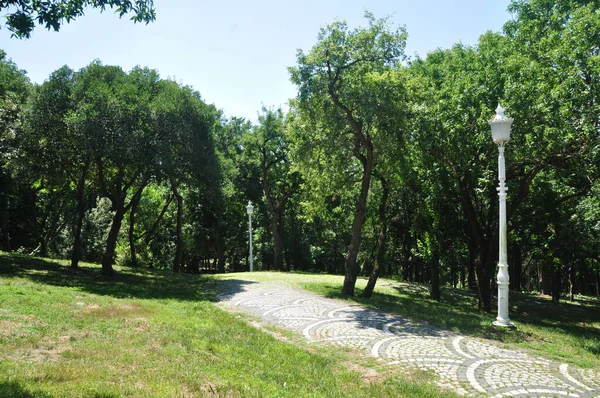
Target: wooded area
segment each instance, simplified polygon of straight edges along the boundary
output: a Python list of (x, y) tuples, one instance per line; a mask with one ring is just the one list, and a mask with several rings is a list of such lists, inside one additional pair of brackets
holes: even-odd
[(439, 299), (443, 286), (478, 290), (480, 308), (491, 312), (498, 247), (497, 152), (488, 123), (499, 100), (514, 119), (511, 142), (507, 148), (508, 222), (508, 257), (512, 291), (539, 291), (559, 301), (560, 293), (600, 295), (600, 49), (600, 3), (592, 0), (514, 0), (509, 8), (513, 16), (501, 33), (485, 32), (475, 47), (460, 45), (435, 51), (422, 58), (404, 56), (407, 31), (366, 12), (367, 26), (355, 29), (337, 21), (320, 30), (316, 44), (308, 51), (298, 50), (296, 64), (288, 69), (298, 92), (287, 111), (264, 108), (256, 125), (242, 118), (228, 118), (191, 88), (159, 76), (155, 70), (140, 67), (127, 71), (95, 61), (77, 72), (65, 66), (52, 73), (42, 85), (34, 85), (5, 52), (0, 52), (0, 249), (69, 259), (76, 269), (80, 260), (101, 262), (104, 275), (112, 275), (114, 262), (135, 266), (171, 268), (175, 272), (223, 272), (248, 270), (248, 219), (244, 208), (249, 199), (254, 203), (255, 269), (345, 273), (344, 294), (353, 295), (357, 275), (370, 276), (365, 295), (372, 294), (378, 275), (430, 284), (432, 297)]

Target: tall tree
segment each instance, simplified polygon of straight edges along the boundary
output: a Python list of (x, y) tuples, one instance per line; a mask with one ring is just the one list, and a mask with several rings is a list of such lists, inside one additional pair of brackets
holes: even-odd
[(350, 30), (345, 22), (336, 22), (321, 29), (317, 43), (307, 55), (300, 49), (297, 55), (297, 66), (290, 69), (292, 80), (299, 87), (298, 102), (299, 109), (317, 125), (328, 125), (330, 148), (351, 148), (352, 156), (359, 162), (361, 170), (361, 179), (359, 195), (356, 201), (351, 238), (345, 263), (345, 278), (342, 292), (346, 295), (353, 295), (359, 267), (357, 261), (366, 214), (367, 199), (376, 158), (374, 139), (377, 130), (376, 123), (382, 103), (378, 101), (381, 90), (385, 90), (385, 82), (379, 80), (379, 76), (387, 70), (394, 68), (402, 58), (405, 45), (406, 33), (404, 28), (392, 28), (386, 19), (375, 19), (372, 14), (366, 12), (369, 27)]
[(291, 172), (289, 154), (290, 149), (285, 134), (285, 119), (281, 110), (274, 111), (264, 108), (259, 118), (259, 123), (253, 130), (252, 134), (246, 135), (245, 145), (248, 149), (248, 155), (257, 158), (261, 172), (261, 184), (269, 214), (271, 234), (273, 239), (273, 266), (275, 270), (283, 270), (283, 254), (284, 250), (283, 227), (284, 214), (289, 200), (299, 187), (299, 174)]
[(24, 107), (31, 89), (31, 85), (24, 71), (9, 59), (4, 51), (0, 50), (0, 248), (7, 251), (11, 248), (9, 231), (10, 227), (9, 212), (11, 192), (14, 187), (14, 182), (10, 172), (11, 160), (17, 148), (14, 143), (15, 135), (22, 130), (23, 119), (22, 115)]
[(157, 148), (160, 144), (157, 139), (156, 132), (151, 123), (150, 103), (156, 95), (157, 90), (158, 74), (153, 70), (136, 68), (128, 75), (118, 67), (102, 65), (98, 62), (94, 62), (78, 73), (77, 82), (74, 88), (74, 97), (77, 105), (74, 117), (82, 125), (93, 144), (93, 154), (97, 177), (98, 189), (101, 195), (111, 200), (115, 213), (107, 239), (102, 261), (103, 274), (111, 276), (114, 272), (112, 267), (118, 236), (124, 216), (136, 202), (158, 165)]
[(28, 114), (28, 130), (24, 133), (21, 148), (27, 150), (27, 156), (34, 161), (32, 167), (49, 187), (55, 187), (57, 191), (62, 193), (63, 198), (70, 200), (71, 193), (75, 196), (77, 211), (75, 226), (73, 230), (73, 247), (71, 257), (71, 267), (76, 268), (82, 255), (82, 241), (81, 236), (86, 208), (86, 187), (89, 183), (93, 157), (92, 146), (89, 136), (85, 134), (84, 127), (74, 113), (75, 109), (72, 90), (75, 83), (75, 74), (70, 68), (64, 66), (51, 74), (49, 78), (41, 86), (37, 87), (32, 97), (30, 110)]

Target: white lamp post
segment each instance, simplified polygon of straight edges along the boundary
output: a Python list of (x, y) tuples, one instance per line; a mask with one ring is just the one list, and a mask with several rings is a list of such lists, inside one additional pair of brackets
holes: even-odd
[(497, 326), (506, 327), (515, 327), (509, 318), (509, 279), (507, 259), (507, 240), (506, 217), (506, 197), (507, 193), (505, 182), (506, 178), (505, 173), (505, 161), (504, 152), (505, 146), (510, 139), (510, 132), (513, 119), (505, 116), (503, 107), (498, 103), (495, 117), (487, 122), (491, 125), (493, 141), (498, 145), (499, 153), (498, 161), (499, 195), (499, 256), (497, 280), (498, 288), (498, 315), (493, 324)]
[(254, 271), (253, 270), (253, 254), (252, 233), (252, 216), (254, 208), (250, 200), (247, 205), (246, 208), (249, 219), (249, 260), (250, 272)]

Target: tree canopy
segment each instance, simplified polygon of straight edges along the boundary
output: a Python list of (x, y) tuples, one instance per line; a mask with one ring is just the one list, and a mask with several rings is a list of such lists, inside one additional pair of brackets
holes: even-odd
[(30, 0), (5, 0), (0, 3), (0, 10), (6, 13), (6, 26), (12, 33), (13, 37), (22, 38), (29, 38), (36, 24), (45, 26), (49, 30), (59, 31), (62, 25), (84, 15), (86, 7), (100, 8), (103, 12), (107, 7), (113, 9), (121, 17), (132, 13), (131, 19), (135, 22), (144, 22), (148, 23), (154, 21), (156, 17), (153, 0), (76, 0), (52, 0), (48, 1)]

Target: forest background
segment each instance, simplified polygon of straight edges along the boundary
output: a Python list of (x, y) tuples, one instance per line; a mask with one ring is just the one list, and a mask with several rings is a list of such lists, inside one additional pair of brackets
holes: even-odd
[(507, 157), (509, 255), (511, 290), (539, 291), (559, 301), (561, 293), (600, 295), (600, 198), (599, 193), (600, 7), (596, 0), (514, 0), (508, 8), (513, 17), (499, 33), (486, 31), (475, 46), (458, 45), (413, 58), (405, 57), (406, 29), (366, 12), (365, 27), (353, 28), (339, 20), (322, 28), (312, 49), (299, 52), (289, 74), (298, 91), (288, 110), (262, 108), (257, 122), (227, 116), (216, 105), (206, 103), (198, 92), (145, 66), (128, 71), (96, 61), (77, 71), (65, 66), (55, 71), (41, 84), (33, 84), (4, 51), (0, 55), (0, 249), (69, 259), (76, 269), (80, 260), (101, 262), (104, 274), (112, 277), (114, 261), (131, 266), (170, 268), (175, 272), (237, 271), (248, 270), (248, 219), (244, 209), (249, 199), (256, 205), (254, 216), (255, 268), (266, 270), (345, 273), (344, 293), (352, 296), (357, 275), (371, 275), (370, 294), (379, 275), (428, 284), (435, 299), (444, 285), (477, 290), (480, 308), (490, 312), (498, 248), (496, 150), (488, 123), (499, 100), (515, 120)]

